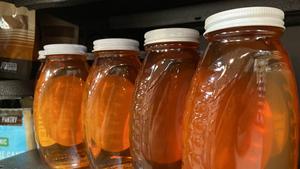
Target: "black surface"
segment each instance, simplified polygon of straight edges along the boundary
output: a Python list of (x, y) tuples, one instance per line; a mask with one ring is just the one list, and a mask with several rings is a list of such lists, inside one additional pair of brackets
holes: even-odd
[[(50, 169), (45, 162), (41, 159), (37, 150), (32, 150), (25, 153), (20, 154), (16, 156), (11, 157), (0, 161), (0, 169)], [(90, 169), (88, 168), (80, 168), (83, 169)]]
[(300, 97), (300, 25), (298, 26), (291, 26), (286, 29), (282, 37), (282, 42), (289, 55), (291, 61), (294, 69), (298, 86), (298, 94)]
[[(5, 159), (0, 161), (0, 169), (50, 169), (41, 159), (39, 155), (37, 150), (33, 150), (28, 152), (9, 158)], [(88, 168), (83, 168), (86, 169), (90, 169)]]
[(69, 6), (78, 5), (94, 1), (102, 1), (100, 0), (4, 0), (6, 1), (14, 4), (19, 7), (20, 6), (25, 6), (31, 9), (35, 9), (50, 8), (60, 7)]
[(9, 99), (18, 97), (22, 97), (33, 96), (34, 91), (33, 88), (34, 88), (33, 81), (29, 80), (0, 80), (0, 98), (1, 100), (5, 99)]
[(0, 78), (3, 79), (16, 79), (25, 80), (30, 79), (32, 67), (32, 61), (28, 60), (16, 59), (12, 59), (8, 58), (0, 57)]
[[(145, 10), (145, 8), (154, 10), (153, 9), (173, 7), (181, 5), (189, 4), (197, 2), (214, 1), (218, 1), (216, 0), (187, 0), (189, 1), (183, 0), (150, 0), (152, 1), (146, 0), (132, 0), (128, 1), (120, 0), (6, 0), (4, 1), (10, 2), (16, 4), (16, 6), (25, 6), (31, 9), (44, 9), (49, 8), (68, 7), (81, 6), (86, 4), (93, 9), (95, 8), (92, 8), (96, 6), (102, 9), (106, 9), (105, 12), (120, 11), (119, 9), (121, 9), (121, 11), (130, 11), (134, 10), (139, 9)], [(97, 10), (97, 12), (102, 12), (98, 10)]]
[(16, 156), (5, 159), (0, 161), (0, 169), (51, 169), (41, 160), (37, 150), (33, 150)]
[(228, 1), (212, 1), (195, 5), (179, 7), (177, 8), (167, 9), (156, 11), (146, 12), (127, 15), (114, 16), (110, 17), (110, 27), (115, 29), (134, 28), (153, 27), (173, 25), (179, 24), (194, 23), (198, 23), (202, 25), (205, 19), (209, 16), (215, 13), (230, 9), (243, 7), (256, 6), (266, 6), (275, 7), (279, 8), (283, 10), (287, 13), (296, 11), (300, 11), (300, 1), (298, 0), (243, 0), (232, 0)]
[[(109, 28), (119, 29), (130, 28), (140, 28), (172, 25), (199, 22), (203, 22), (205, 18), (214, 13), (233, 8), (253, 6), (268, 6), (280, 8), (287, 12), (300, 11), (300, 0), (222, 0), (191, 0), (187, 1), (183, 0), (163, 0), (165, 1), (157, 0), (131, 0), (130, 2), (122, 0), (87, 0), (89, 1), (81, 0), (69, 0), (70, 3), (74, 1), (83, 3), (82, 4), (69, 7), (59, 8), (52, 8), (40, 10), (39, 11), (53, 14), (73, 23), (80, 25), (97, 25), (104, 22), (108, 23)], [(43, 0), (48, 2), (52, 1), (54, 0)], [(18, 1), (19, 5), (24, 1)], [(60, 1), (69, 1), (67, 0), (57, 0)], [(42, 0), (38, 0), (37, 2), (42, 1)], [(54, 2), (49, 4), (55, 4)]]
[(150, 0), (131, 0), (130, 2), (122, 0), (104, 0), (96, 1), (93, 2), (76, 5), (70, 7), (42, 9), (37, 11), (37, 15), (50, 14), (80, 26), (79, 39), (79, 43), (86, 45), (91, 50), (93, 41), (102, 38), (112, 38), (116, 37), (123, 38), (131, 38), (139, 40), (142, 44), (144, 33), (149, 30), (164, 27), (187, 27), (196, 29), (203, 33), (204, 21), (211, 14), (225, 10), (234, 8), (252, 6), (269, 6), (281, 8), (286, 12), (286, 25), (300, 25), (300, 0), (217, 0), (191, 0), (187, 1), (183, 0)]

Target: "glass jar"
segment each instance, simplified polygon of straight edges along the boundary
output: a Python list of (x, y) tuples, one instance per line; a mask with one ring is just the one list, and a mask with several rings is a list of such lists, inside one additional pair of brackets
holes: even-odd
[(85, 141), (87, 148), (89, 160), (93, 168), (131, 168), (131, 158), (129, 148), (129, 118), (131, 114), (132, 99), (134, 90), (135, 82), (140, 66), (140, 61), (138, 60), (139, 44), (137, 41), (129, 39), (115, 39), (102, 39), (94, 41), (94, 50), (95, 60), (90, 70), (83, 96), (82, 111), (84, 114), (84, 121)]
[(280, 37), (284, 30), (284, 13), (280, 9), (265, 7), (251, 7), (229, 10), (210, 16), (205, 23), (206, 31), (204, 35), (209, 42), (203, 61), (199, 66), (194, 76), (187, 100), (184, 124), (184, 146), (183, 169), (197, 169), (201, 168), (218, 169), (228, 168), (233, 169), (285, 169), (297, 169), (298, 147), (298, 100), (295, 79), (288, 56), (280, 41)]
[(145, 43), (146, 57), (141, 71), (138, 76), (133, 109), (131, 136), (131, 149), (135, 168), (152, 169), (181, 169), (182, 147), (182, 123), (185, 98), (199, 58), (198, 52), (199, 44), (199, 32), (195, 30), (186, 28), (168, 28), (150, 31), (145, 34)]
[(37, 83), (34, 98), (34, 123), (37, 143), (40, 154), (46, 162), (49, 165), (53, 168), (78, 168), (88, 166), (88, 161), (85, 152), (83, 142), (82, 119), (81, 106), (82, 94), (86, 78), (88, 74), (88, 68), (85, 55), (86, 47), (80, 45), (70, 44), (55, 44), (44, 46), (45, 52), (47, 59)]

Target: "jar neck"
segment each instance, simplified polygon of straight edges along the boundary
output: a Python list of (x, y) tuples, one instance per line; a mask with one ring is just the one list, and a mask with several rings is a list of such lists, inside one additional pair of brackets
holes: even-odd
[(275, 39), (273, 40), (279, 39), (282, 34), (284, 30), (284, 29), (278, 27), (266, 26), (251, 26), (247, 27), (240, 27), (224, 29), (212, 32), (205, 35), (206, 39), (211, 42), (215, 41), (234, 42), (249, 41), (253, 41), (265, 39)]
[(163, 42), (159, 43), (156, 43), (145, 45), (145, 50), (148, 51), (155, 50), (172, 49), (185, 48), (189, 49), (188, 48), (197, 50), (199, 47), (199, 43), (193, 42)]
[(82, 55), (68, 54), (60, 54), (56, 55), (50, 55), (46, 56), (46, 60), (51, 61), (67, 61), (74, 60), (79, 61), (77, 60), (85, 61), (86, 59), (86, 55)]
[(95, 55), (96, 59), (100, 58), (115, 57), (121, 57), (138, 58), (139, 54), (139, 52), (138, 51), (124, 50), (109, 50), (105, 51), (95, 51), (94, 53), (94, 57)]

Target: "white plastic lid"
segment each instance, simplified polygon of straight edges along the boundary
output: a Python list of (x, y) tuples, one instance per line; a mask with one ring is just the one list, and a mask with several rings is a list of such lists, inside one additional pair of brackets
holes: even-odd
[(276, 8), (270, 7), (248, 7), (244, 8), (239, 8), (225, 11), (217, 13), (213, 15), (212, 15), (205, 20), (205, 27), (206, 33), (205, 31), (204, 35), (210, 32), (228, 28), (247, 26), (268, 26), (279, 27), (285, 29), (284, 24), (284, 12), (281, 10)]
[(87, 48), (85, 46), (76, 44), (52, 44), (50, 45), (45, 45), (44, 48), (45, 51), (45, 55), (54, 55), (65, 54), (69, 54), (82, 55), (86, 53)]
[(37, 59), (40, 60), (42, 60), (46, 58), (45, 53), (45, 51), (44, 50), (40, 50), (38, 53), (39, 55)]
[(124, 50), (139, 51), (139, 42), (135, 40), (131, 39), (121, 38), (109, 38), (105, 39), (102, 39), (96, 40), (93, 42), (94, 46), (93, 52), (97, 51), (114, 50)]
[(194, 29), (184, 28), (166, 28), (162, 29), (158, 29), (146, 32), (144, 36), (145, 38), (145, 45), (156, 43), (167, 42), (194, 42), (199, 43), (199, 33), (198, 31)]

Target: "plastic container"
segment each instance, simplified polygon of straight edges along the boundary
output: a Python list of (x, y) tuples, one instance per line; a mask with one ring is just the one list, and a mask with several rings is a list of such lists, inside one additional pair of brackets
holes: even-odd
[(34, 98), (34, 123), (36, 138), (36, 140), (40, 154), (46, 162), (49, 165), (53, 168), (78, 168), (87, 166), (88, 162), (84, 148), (83, 141), (82, 118), (81, 108), (82, 94), (88, 70), (85, 53), (86, 47), (80, 45), (70, 44), (54, 44), (44, 46), (46, 58), (47, 57), (45, 65), (41, 73), (37, 83)]
[(129, 148), (129, 118), (131, 114), (132, 99), (134, 90), (135, 82), (140, 66), (140, 63), (138, 58), (139, 50), (139, 44), (137, 41), (130, 39), (102, 39), (94, 41), (94, 50), (95, 60), (91, 68), (83, 95), (82, 112), (84, 112), (84, 118), (85, 140), (87, 147), (88, 155), (92, 168), (132, 168), (131, 159)]
[(182, 147), (182, 124), (185, 98), (194, 72), (199, 58), (197, 51), (199, 47), (199, 34), (196, 30), (184, 28), (168, 28), (150, 31), (145, 34), (145, 45), (146, 57), (141, 71), (138, 77), (136, 90), (134, 99), (131, 134), (131, 149), (135, 168), (154, 169), (181, 169)]
[(237, 169), (297, 169), (298, 149), (298, 100), (295, 79), (288, 56), (279, 40), (284, 30), (284, 13), (280, 9), (265, 7), (251, 7), (226, 11), (210, 16), (205, 22), (205, 37), (209, 42), (203, 61), (194, 76), (187, 100), (184, 128), (184, 146), (183, 169), (197, 169), (201, 168), (218, 169), (224, 168)]

